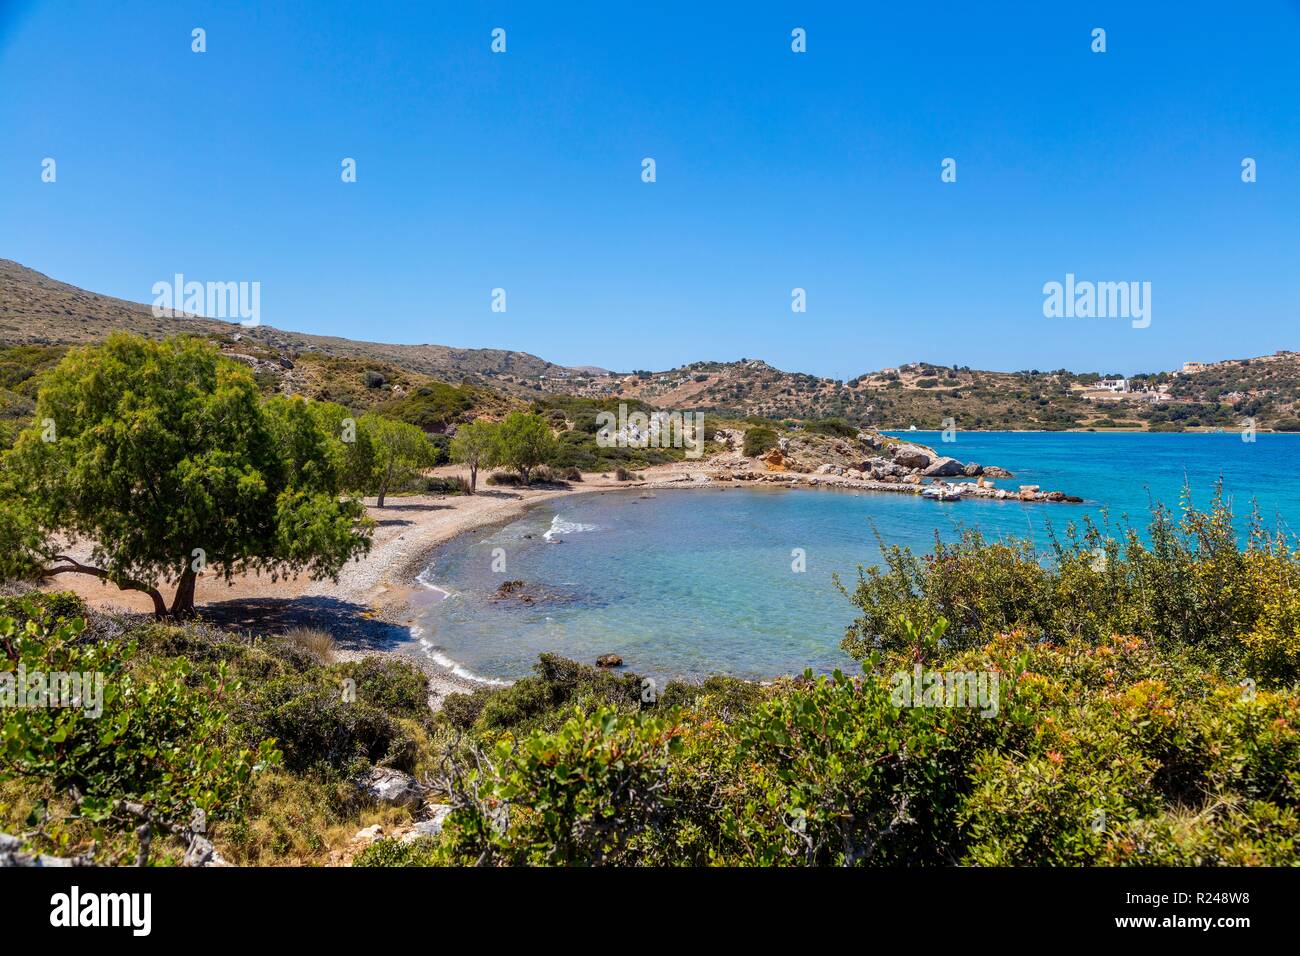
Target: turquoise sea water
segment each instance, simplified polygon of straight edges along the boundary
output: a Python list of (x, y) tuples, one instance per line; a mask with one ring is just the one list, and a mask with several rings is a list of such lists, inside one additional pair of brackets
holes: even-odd
[[(1045, 548), (1049, 524), (1060, 531), (1086, 514), (1121, 525), (1125, 515), (1144, 526), (1152, 499), (1175, 505), (1186, 482), (1197, 505), (1207, 504), (1219, 477), (1240, 515), (1256, 502), (1268, 527), (1300, 533), (1300, 435), (1262, 435), (1252, 444), (1233, 434), (962, 433), (954, 443), (943, 443), (937, 433), (915, 432), (904, 436), (963, 460), (1004, 466), (1016, 475), (999, 486), (1035, 484), (1084, 497), (1084, 505), (980, 501), (937, 503), (904, 494), (756, 488), (661, 490), (644, 499), (637, 490), (586, 494), (543, 504), (507, 525), (462, 536), (436, 553), (421, 579), (451, 595), (426, 610), (419, 625), (434, 654), (480, 677), (509, 679), (528, 673), (538, 654), (549, 651), (587, 662), (608, 651), (621, 655), (630, 670), (662, 678), (699, 678), (714, 673), (759, 677), (852, 665), (838, 645), (854, 609), (832, 584), (832, 571), (853, 582), (856, 566), (878, 561), (877, 530), (886, 542), (928, 549), (936, 533), (951, 538), (967, 525), (994, 535), (1028, 536)], [(537, 603), (492, 599), (504, 580), (522, 580)], [(794, 549), (803, 549), (807, 570), (793, 572)]]

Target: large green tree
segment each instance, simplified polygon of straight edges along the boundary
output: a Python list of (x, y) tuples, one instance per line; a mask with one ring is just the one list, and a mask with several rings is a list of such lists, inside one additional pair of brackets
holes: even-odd
[(450, 447), (450, 453), (453, 461), (467, 465), (470, 472), (470, 494), (476, 491), (477, 474), (480, 467), (490, 467), (495, 462), (499, 439), (499, 427), (488, 421), (479, 419), (458, 427)]
[(377, 505), (383, 508), (386, 494), (418, 475), (422, 469), (431, 466), (437, 456), (437, 450), (419, 427), (371, 413), (362, 416), (359, 424), (368, 434), (374, 446), (374, 465), (372, 473), (371, 488), (377, 496)]
[(532, 471), (552, 458), (557, 449), (557, 443), (546, 420), (540, 415), (523, 412), (512, 412), (497, 428), (498, 440), (494, 458), (497, 463), (517, 471), (525, 484), (529, 482)]
[[(315, 577), (336, 577), (343, 564), (369, 549), (370, 525), (359, 502), (339, 499), (340, 475), (328, 436), (305, 401), (282, 399), (263, 402), (250, 373), (203, 340), (184, 336), (160, 342), (116, 332), (100, 347), (73, 350), (49, 373), (38, 394), (35, 419), (0, 460), (0, 577), (85, 573), (150, 595), (157, 615), (191, 613), (198, 575), (208, 573), (226, 579), (245, 571), (269, 572), (273, 577), (305, 570)], [(89, 563), (69, 554), (81, 539), (90, 542)], [(169, 610), (158, 587), (174, 581), (176, 590)]]

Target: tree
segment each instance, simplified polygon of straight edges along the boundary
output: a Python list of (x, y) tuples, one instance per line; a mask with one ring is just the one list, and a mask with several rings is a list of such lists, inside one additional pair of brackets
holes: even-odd
[(374, 445), (374, 464), (371, 486), (376, 492), (378, 507), (383, 507), (385, 498), (390, 490), (403, 484), (419, 474), (420, 470), (431, 465), (436, 457), (436, 450), (419, 427), (371, 413), (362, 416), (360, 424), (368, 433)]
[[(335, 577), (346, 562), (369, 549), (370, 525), (359, 502), (339, 499), (339, 475), (326, 449), (329, 441), (303, 400), (262, 401), (251, 374), (201, 338), (181, 337), (159, 342), (116, 332), (100, 347), (73, 350), (51, 371), (38, 394), (35, 418), (0, 462), (0, 578), (85, 573), (149, 595), (158, 617), (170, 613), (158, 588), (162, 581), (177, 582), (170, 614), (192, 613), (197, 577), (206, 570), (229, 581), (236, 572), (267, 571), (274, 577), (307, 569), (313, 577)], [(90, 564), (72, 557), (67, 546), (84, 539), (91, 544)]]
[(498, 441), (494, 457), (497, 463), (516, 470), (525, 484), (528, 484), (532, 470), (549, 460), (556, 451), (557, 443), (546, 421), (539, 415), (522, 412), (513, 412), (497, 427)]
[(470, 471), (470, 494), (474, 493), (476, 489), (477, 474), (480, 467), (490, 467), (494, 463), (499, 439), (498, 426), (485, 420), (475, 420), (458, 428), (451, 444), (451, 456), (453, 461), (466, 464)]
[(348, 410), (342, 406), (331, 402), (310, 402), (309, 406), (323, 432), (332, 438), (326, 448), (333, 459), (341, 487), (345, 492), (364, 493), (371, 487), (376, 466), (376, 449), (371, 431)]

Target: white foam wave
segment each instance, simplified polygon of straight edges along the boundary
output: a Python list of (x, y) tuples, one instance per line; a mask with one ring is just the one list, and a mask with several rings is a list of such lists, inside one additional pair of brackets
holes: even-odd
[(491, 678), (483, 677), (474, 673), (445, 655), (433, 647), (424, 647), (423, 651), (427, 657), (440, 666), (448, 670), (452, 673), (464, 679), (490, 686), (508, 686), (512, 682)]
[(427, 576), (433, 570), (431, 565), (420, 572), (416, 577), (416, 582), (426, 589), (439, 593), (445, 598), (450, 598), (454, 596), (453, 592), (432, 582)]
[(554, 515), (550, 529), (543, 534), (543, 539), (553, 543), (556, 535), (565, 535), (597, 530), (597, 526), (564, 520), (558, 515)]

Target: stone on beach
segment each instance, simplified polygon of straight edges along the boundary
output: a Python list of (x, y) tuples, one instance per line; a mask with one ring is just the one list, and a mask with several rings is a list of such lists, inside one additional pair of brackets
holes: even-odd
[(923, 472), (926, 477), (953, 477), (965, 475), (965, 464), (951, 457), (939, 457), (930, 464)]
[(906, 444), (893, 448), (893, 462), (906, 468), (927, 468), (931, 464), (932, 456), (929, 451), (914, 445)]

